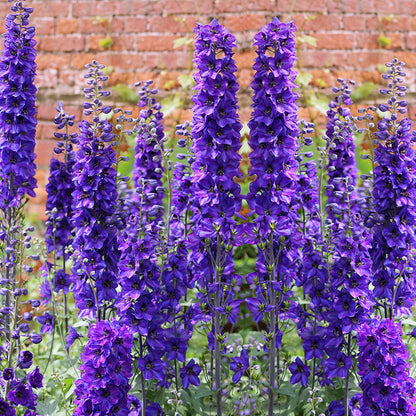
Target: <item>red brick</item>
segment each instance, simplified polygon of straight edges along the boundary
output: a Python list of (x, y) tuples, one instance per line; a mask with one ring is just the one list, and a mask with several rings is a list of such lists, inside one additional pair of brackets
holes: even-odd
[(37, 73), (36, 82), (35, 82), (38, 89), (45, 88), (52, 88), (50, 87), (58, 84), (58, 70), (56, 69), (48, 69), (41, 71), (37, 71)]
[(411, 12), (415, 10), (414, 9), (415, 5), (414, 0), (401, 0), (397, 2), (396, 9), (395, 13), (402, 14), (406, 14), (406, 15), (410, 13), (413, 14), (415, 14)]
[(112, 35), (111, 38), (112, 43), (109, 48), (105, 48), (98, 43), (104, 38), (102, 35), (92, 35), (88, 37), (87, 44), (87, 49), (90, 50), (104, 51), (109, 50), (123, 51), (126, 50), (134, 50), (135, 46), (135, 41), (134, 43), (135, 37), (132, 35)]
[(228, 28), (229, 28), (231, 32), (240, 31), (244, 31), (252, 29), (258, 30), (268, 22), (264, 14), (246, 13), (248, 14), (229, 15), (225, 16), (223, 24)]
[(74, 3), (72, 9), (72, 13), (74, 17), (93, 16), (103, 16), (122, 15), (126, 15), (130, 13), (130, 1), (126, 0), (114, 0), (112, 1), (85, 1)]
[(68, 1), (61, 2), (57, 2), (45, 1), (32, 6), (34, 9), (33, 16), (46, 17), (52, 17), (54, 16), (65, 17), (69, 15), (70, 6)]
[[(304, 27), (303, 27), (305, 31), (316, 31), (337, 30), (341, 30), (341, 17), (334, 14), (316, 14), (311, 16), (315, 18), (306, 20)], [(298, 23), (296, 23), (299, 27)]]
[[(41, 140), (37, 140), (35, 150), (35, 152), (37, 155), (35, 162), (38, 165), (45, 166), (49, 166), (51, 158), (54, 156), (53, 150), (56, 145), (56, 140), (43, 138)], [(48, 124), (41, 125), (42, 129), (42, 138), (49, 134), (47, 128)], [(48, 136), (53, 138), (53, 125), (52, 128), (52, 136)]]
[(114, 33), (122, 33), (124, 30), (124, 21), (122, 17), (110, 17), (112, 16), (96, 17), (97, 16), (89, 18), (79, 18), (79, 31), (82, 33), (99, 33), (106, 34), (111, 32)]
[(411, 18), (408, 16), (392, 16), (390, 20), (386, 20), (386, 18), (381, 15), (377, 16), (368, 16), (366, 19), (366, 29), (369, 30), (378, 31), (380, 27), (382, 33), (386, 31), (406, 31), (410, 30), (411, 26)]
[(237, 73), (237, 77), (239, 84), (241, 88), (249, 88), (251, 82), (253, 78), (254, 71), (251, 69), (246, 69), (242, 68), (244, 69), (239, 69)]
[(68, 36), (46, 36), (41, 39), (40, 47), (42, 51), (53, 52), (61, 52), (80, 51), (84, 50), (85, 40), (83, 36), (79, 35), (72, 35)]
[(386, 14), (393, 14), (397, 13), (397, 9), (396, 0), (375, 0), (375, 10), (377, 10), (377, 13)]
[[(265, 11), (274, 11), (274, 0), (257, 0), (252, 2), (248, 2), (245, 0), (215, 0), (215, 13), (232, 12), (232, 13), (258, 10)], [(316, 0), (314, 1), (320, 1)]]
[(173, 42), (178, 37), (171, 35), (164, 35), (152, 34), (150, 33), (142, 36), (139, 36), (136, 40), (136, 44), (135, 46), (138, 51), (160, 51), (173, 50)]
[[(133, 15), (144, 15), (148, 12), (147, 7), (148, 0), (134, 0), (131, 5), (131, 10), (130, 14)], [(156, 0), (156, 2), (161, 3), (160, 0)]]
[(251, 51), (236, 53), (234, 57), (235, 58), (238, 69), (249, 69), (253, 68), (254, 60), (257, 55), (253, 49), (252, 51)]
[(56, 105), (58, 104), (52, 103), (42, 103), (38, 106), (37, 111), (37, 119), (40, 120), (53, 120), (56, 114), (57, 114), (56, 109)]
[[(314, 12), (323, 13), (326, 9), (326, 4), (325, 0), (297, 0), (293, 2), (285, 1), (285, 7), (279, 0), (278, 6), (279, 11), (282, 5), (283, 7), (282, 11), (305, 12)], [(288, 10), (283, 10), (286, 8)]]
[(328, 13), (339, 13), (343, 11), (343, 2), (342, 2), (338, 0), (327, 0), (326, 6), (327, 6)]
[(62, 34), (71, 34), (78, 33), (79, 28), (79, 24), (78, 19), (68, 18), (59, 18), (57, 24), (57, 33)]
[[(199, 15), (203, 13), (205, 14), (209, 14), (213, 13), (214, 0), (200, 0), (196, 1), (192, 0), (163, 0), (163, 9), (167, 14), (194, 14)], [(158, 3), (162, 3), (162, 1), (159, 0)]]
[(345, 30), (360, 31), (364, 31), (366, 27), (365, 26), (365, 16), (361, 15), (344, 15), (343, 18), (343, 29)]
[(37, 18), (33, 18), (31, 21), (31, 25), (35, 26), (36, 34), (37, 35), (50, 35), (54, 34), (55, 30), (55, 20), (52, 18), (47, 18), (49, 17), (44, 18), (39, 17)]
[(187, 33), (187, 27), (193, 29), (195, 22), (195, 18), (190, 16), (184, 18), (186, 23), (177, 20), (172, 16), (154, 16), (149, 18), (148, 27), (148, 32), (159, 32), (182, 33)]
[(147, 19), (144, 17), (125, 17), (124, 27), (125, 32), (131, 32), (135, 33), (140, 32), (144, 32), (146, 31), (147, 23)]
[(356, 33), (356, 49), (389, 49), (387, 50), (395, 49), (403, 49), (403, 36), (399, 33), (395, 33), (387, 32), (382, 34), (391, 40), (391, 44), (384, 46), (380, 45), (377, 40), (378, 40), (379, 36), (378, 34), (360, 33)]
[(107, 54), (109, 53), (101, 54), (98, 58), (96, 53), (92, 53), (90, 52), (88, 53), (78, 53), (73, 55), (72, 58), (72, 68), (79, 69), (84, 69), (85, 65), (91, 62), (93, 61), (91, 60), (97, 59), (100, 63), (106, 65), (104, 66), (108, 66), (111, 65), (112, 57), (112, 55)]
[(374, 70), (377, 66), (377, 64), (386, 62), (391, 60), (390, 56), (393, 57), (392, 53), (384, 50), (378, 51), (361, 51), (363, 52), (354, 51), (348, 54), (347, 62), (349, 67), (353, 67), (359, 69), (370, 69)]
[(406, 49), (416, 49), (416, 34), (412, 33), (406, 33), (405, 36), (405, 43)]
[(406, 52), (408, 51), (404, 52), (396, 52), (393, 56), (393, 54), (390, 55), (388, 60), (382, 61), (384, 63), (389, 61), (395, 57), (406, 64), (406, 66), (412, 68), (416, 67), (416, 54), (412, 52)]
[(166, 52), (162, 54), (161, 53), (153, 52), (146, 53), (144, 57), (144, 67), (148, 70), (160, 70), (161, 68), (169, 70), (174, 69), (182, 69), (187, 67), (189, 60), (189, 54), (176, 51), (177, 52)]
[(132, 53), (122, 53), (115, 55), (110, 55), (110, 61), (115, 71), (119, 69), (117, 68), (133, 71), (137, 71), (137, 69), (143, 67), (143, 56), (136, 52)]
[(342, 51), (327, 51), (313, 50), (307, 49), (309, 50), (302, 50), (301, 55), (302, 63), (304, 67), (318, 68), (327, 67), (336, 67), (341, 68), (345, 65), (345, 61), (346, 53)]
[(346, 13), (357, 13), (361, 12), (360, 1), (361, 0), (349, 0), (341, 3), (343, 3), (343, 12)]
[(37, 57), (36, 61), (38, 70), (43, 70), (53, 68), (62, 68), (70, 66), (71, 59), (70, 55), (52, 54), (44, 53), (40, 53)]
[(354, 35), (350, 33), (349, 34), (343, 33), (317, 33), (313, 35), (317, 41), (317, 48), (328, 49), (353, 49), (354, 45)]

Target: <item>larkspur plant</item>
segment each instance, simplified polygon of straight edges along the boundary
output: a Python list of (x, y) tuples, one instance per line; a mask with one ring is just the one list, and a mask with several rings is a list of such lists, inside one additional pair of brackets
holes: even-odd
[[(195, 90), (192, 121), (177, 127), (179, 152), (169, 150), (161, 104), (151, 80), (139, 84), (138, 114), (109, 105), (104, 66), (95, 61), (87, 65), (84, 117), (79, 123), (58, 104), (55, 122), (57, 143), (47, 190), (46, 256), (41, 267), (42, 286), (30, 278), (33, 260), (40, 266), (37, 243), (32, 247), (31, 227), (25, 225), (25, 205), (35, 189), (35, 53), (34, 28), (28, 25), (32, 10), (16, 0), (6, 20), (5, 45), (0, 62), (0, 187), (1, 191), (0, 270), (2, 305), (0, 309), (0, 416), (60, 415), (181, 416), (244, 415), (406, 416), (415, 414), (415, 384), (411, 362), (412, 345), (404, 341), (403, 328), (408, 329), (415, 295), (415, 153), (416, 134), (406, 113), (404, 64), (396, 59), (386, 65), (387, 87), (380, 90), (388, 103), (379, 105), (381, 121), (371, 126), (374, 107), (360, 110), (361, 116), (353, 117), (350, 108), (353, 82), (341, 79), (329, 104), (326, 130), (316, 158), (310, 148), (315, 125), (297, 118), (295, 26), (275, 18), (254, 37), (257, 56), (254, 65), (252, 116), (248, 124), (250, 152), (242, 149), (238, 115), (236, 65), (232, 54), (237, 40), (216, 21), (195, 27)], [(370, 154), (361, 155), (371, 163), (370, 172), (360, 177), (356, 164), (355, 134), (364, 130), (373, 142)], [(121, 141), (135, 139), (135, 158), (130, 176), (123, 176)], [(242, 195), (244, 163), (248, 161), (248, 195)], [(56, 361), (62, 374), (50, 373)], [(415, 339), (416, 328), (407, 333)], [(39, 296), (30, 299), (29, 289)], [(244, 151), (249, 157), (241, 163)]]

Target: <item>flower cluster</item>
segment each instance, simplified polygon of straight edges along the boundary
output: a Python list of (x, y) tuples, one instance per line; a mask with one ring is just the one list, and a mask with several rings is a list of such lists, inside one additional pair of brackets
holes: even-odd
[(353, 206), (356, 198), (355, 192), (355, 188), (357, 180), (357, 169), (355, 159), (355, 148), (353, 131), (356, 129), (349, 106), (352, 102), (350, 95), (352, 92), (349, 85), (354, 85), (354, 81), (337, 78), (341, 86), (332, 88), (336, 95), (334, 99), (330, 101), (327, 116), (326, 142), (328, 183), (326, 189), (326, 194), (328, 201), (326, 207), (328, 214), (328, 218), (333, 219), (335, 215), (345, 215), (347, 210)]
[(236, 94), (239, 87), (236, 78), (236, 66), (233, 57), (233, 49), (236, 44), (235, 38), (214, 19), (209, 25), (198, 24), (194, 30), (196, 34), (194, 63), (198, 72), (193, 76), (196, 82), (195, 89), (191, 134), (193, 142), (192, 151), (195, 157), (193, 165), (193, 191), (197, 205), (192, 220), (194, 224), (193, 231), (189, 238), (189, 246), (191, 250), (190, 265), (199, 287), (201, 304), (207, 321), (212, 317), (212, 324), (208, 332), (209, 345), (214, 351), (215, 380), (212, 387), (216, 392), (217, 408), (221, 414), (221, 345), (225, 338), (222, 334), (221, 316), (225, 316), (233, 323), (239, 309), (239, 303), (231, 305), (235, 292), (234, 288), (242, 278), (234, 274), (234, 265), (231, 255), (232, 246), (236, 244), (238, 231), (237, 225), (233, 217), (241, 208), (240, 186), (234, 181), (234, 177), (241, 177), (239, 166), (241, 157), (238, 153), (240, 146), (240, 134), (241, 124), (238, 120)]
[(0, 196), (0, 206), (5, 209), (9, 207), (18, 207), (21, 203), (21, 199), (26, 195), (35, 196), (34, 190), (36, 186), (35, 171), (36, 167), (34, 162), (35, 158), (36, 112), (35, 105), (36, 95), (36, 88), (34, 84), (36, 64), (35, 60), (36, 56), (34, 34), (35, 36), (35, 28), (29, 25), (29, 17), (33, 10), (32, 8), (23, 7), (22, 1), (16, 1), (6, 19), (6, 31), (4, 35), (4, 48), (0, 60)]
[(359, 408), (361, 413), (357, 412), (353, 415), (373, 416), (380, 415), (397, 415), (410, 416), (416, 413), (414, 405), (415, 401), (415, 380), (409, 376), (409, 366), (406, 361), (409, 354), (401, 338), (402, 333), (400, 324), (388, 319), (380, 319), (376, 318), (362, 326), (357, 336), (357, 340), (359, 348), (358, 365), (358, 373), (361, 378), (360, 386), (362, 390), (362, 395)]
[(116, 154), (113, 146), (114, 135), (112, 131), (112, 125), (104, 118), (99, 115), (111, 112), (111, 107), (102, 105), (101, 99), (110, 93), (103, 90), (101, 83), (108, 79), (102, 72), (103, 66), (94, 61), (87, 65), (88, 72), (86, 76), (89, 87), (84, 89), (86, 98), (92, 101), (84, 103), (84, 115), (92, 115), (92, 122), (83, 119), (79, 124), (78, 149), (76, 153), (76, 161), (73, 167), (74, 176), (73, 180), (75, 189), (73, 196), (73, 223), (76, 229), (73, 244), (74, 251), (73, 280), (74, 284), (72, 288), (76, 304), (80, 311), (79, 316), (95, 316), (100, 320), (101, 308), (106, 302), (109, 306), (116, 298), (117, 276), (117, 268), (119, 253), (117, 247), (117, 232), (114, 224), (115, 220), (117, 197), (116, 172), (114, 167), (116, 162)]
[(55, 118), (54, 122), (58, 130), (66, 129), (64, 133), (59, 132), (55, 132), (55, 137), (59, 139), (54, 150), (56, 155), (63, 155), (63, 161), (59, 158), (55, 157), (51, 159), (49, 180), (46, 189), (47, 194), (46, 209), (48, 213), (48, 220), (46, 224), (45, 239), (48, 252), (55, 252), (58, 257), (66, 256), (65, 251), (73, 237), (72, 215), (73, 194), (75, 189), (72, 179), (73, 175), (73, 169), (75, 162), (75, 155), (74, 146), (77, 142), (77, 133), (73, 133), (69, 134), (69, 127), (74, 126), (75, 115), (67, 115), (64, 110), (62, 103), (59, 103), (56, 109), (58, 113)]
[(127, 327), (114, 321), (101, 321), (90, 327), (88, 336), (89, 340), (81, 356), (83, 363), (80, 368), (81, 378), (76, 382), (75, 397), (75, 403), (77, 407), (74, 413), (75, 416), (81, 416), (98, 414), (103, 415), (129, 415), (130, 401), (128, 395), (130, 389), (129, 380), (132, 374), (132, 364), (131, 351), (133, 338)]
[(296, 153), (298, 149), (297, 137), (299, 132), (296, 101), (298, 97), (294, 91), (296, 74), (293, 68), (296, 57), (294, 32), (296, 28), (293, 23), (284, 24), (275, 17), (272, 22), (265, 26), (255, 37), (254, 43), (257, 48), (257, 55), (253, 68), (255, 72), (251, 85), (254, 91), (252, 116), (249, 123), (250, 133), (249, 145), (254, 150), (249, 154), (250, 166), (249, 175), (256, 175), (246, 199), (250, 207), (258, 217), (247, 225), (248, 242), (258, 246), (257, 271), (247, 277), (247, 281), (255, 286), (257, 298), (246, 299), (247, 306), (253, 314), (255, 321), (261, 319), (265, 311), (270, 318), (269, 327), (265, 337), (269, 355), (269, 415), (273, 414), (273, 393), (276, 377), (278, 386), (280, 375), (275, 373), (276, 361), (276, 348), (280, 349), (282, 333), (279, 323), (279, 315), (284, 319), (286, 304), (291, 295), (290, 288), (297, 274), (301, 236), (298, 230), (298, 198), (297, 194), (298, 182)]
[[(255, 73), (252, 85), (254, 90), (252, 118), (249, 123), (250, 134), (249, 146), (254, 150), (249, 155), (251, 167), (249, 174), (256, 175), (256, 179), (251, 183), (247, 201), (251, 209), (257, 214), (257, 218), (246, 226), (250, 242), (259, 245), (260, 253), (257, 264), (258, 272), (248, 278), (252, 283), (255, 278), (258, 300), (263, 304), (268, 304), (277, 309), (283, 305), (290, 295), (287, 290), (291, 285), (296, 273), (300, 235), (297, 230), (297, 173), (298, 163), (296, 159), (298, 127), (296, 100), (293, 65), (296, 58), (295, 52), (294, 25), (281, 23), (276, 18), (254, 37), (257, 48), (257, 57), (254, 65)], [(268, 282), (267, 291), (261, 291), (262, 282)], [(278, 299), (270, 299), (278, 293)]]
[(404, 64), (396, 59), (387, 65), (387, 73), (382, 76), (389, 81), (387, 89), (380, 90), (382, 94), (388, 96), (387, 105), (383, 104), (379, 106), (380, 110), (389, 113), (378, 123), (377, 142), (374, 157), (376, 165), (374, 172), (373, 200), (374, 214), (371, 221), (373, 228), (373, 240), (371, 254), (373, 261), (373, 274), (374, 296), (381, 302), (382, 306), (390, 308), (394, 314), (411, 314), (410, 308), (413, 304), (416, 291), (414, 276), (416, 238), (414, 228), (416, 221), (415, 199), (416, 191), (416, 165), (414, 159), (415, 152), (413, 148), (416, 137), (411, 131), (411, 121), (407, 117), (399, 119), (398, 115), (406, 113), (407, 102), (403, 98), (405, 94), (406, 87), (402, 85), (405, 74), (403, 70)]

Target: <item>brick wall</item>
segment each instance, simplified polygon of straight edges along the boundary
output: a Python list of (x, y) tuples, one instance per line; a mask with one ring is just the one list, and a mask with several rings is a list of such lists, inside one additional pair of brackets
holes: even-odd
[[(238, 77), (241, 86), (240, 97), (240, 116), (243, 123), (249, 120), (251, 69), (255, 55), (252, 46), (253, 35), (276, 15), (283, 21), (294, 19), (301, 35), (307, 34), (316, 38), (316, 46), (302, 44), (300, 57), (304, 70), (313, 74), (312, 87), (326, 91), (334, 85), (337, 77), (352, 78), (359, 84), (367, 81), (382, 82), (376, 64), (383, 64), (395, 56), (408, 64), (408, 83), (411, 92), (416, 92), (414, 79), (416, 72), (416, 0), (146, 0), (26, 0), (26, 4), (34, 8), (32, 23), (36, 26), (38, 47), (37, 69), (39, 137), (37, 149), (40, 187), (44, 186), (46, 179), (46, 168), (52, 155), (53, 139), (53, 121), (56, 103), (60, 100), (66, 103), (67, 112), (75, 113), (79, 118), (83, 83), (82, 72), (84, 65), (94, 59), (113, 68), (109, 84), (125, 83), (132, 86), (137, 80), (154, 79), (157, 87), (161, 88), (170, 80), (170, 89), (177, 86), (177, 76), (185, 72), (189, 62), (189, 54), (187, 45), (174, 50), (174, 40), (192, 31), (195, 21), (208, 24), (214, 16), (237, 37), (238, 45), (235, 56), (239, 70)], [(6, 16), (11, 3), (1, 0), (0, 16)], [(112, 46), (107, 49), (99, 45), (100, 41), (111, 34)], [(390, 38), (391, 44), (382, 47), (377, 41), (380, 35)], [(44, 204), (45, 193), (40, 189), (36, 203)], [(300, 116), (307, 118), (305, 110), (300, 108)], [(411, 106), (411, 116), (415, 112)], [(191, 114), (185, 111), (185, 117)]]

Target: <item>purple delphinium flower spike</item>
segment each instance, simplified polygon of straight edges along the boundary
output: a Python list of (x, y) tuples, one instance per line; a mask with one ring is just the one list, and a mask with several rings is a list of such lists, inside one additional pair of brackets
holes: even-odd
[[(192, 150), (195, 157), (193, 165), (193, 191), (195, 195), (197, 210), (193, 216), (194, 226), (190, 239), (192, 270), (199, 287), (201, 302), (206, 305), (207, 316), (213, 316), (213, 327), (215, 358), (215, 383), (218, 416), (222, 414), (221, 389), (221, 372), (220, 345), (222, 341), (220, 313), (217, 308), (222, 307), (226, 297), (233, 300), (235, 282), (234, 267), (231, 255), (236, 229), (236, 223), (233, 217), (241, 208), (240, 186), (232, 178), (240, 177), (239, 164), (241, 157), (237, 152), (240, 147), (240, 133), (241, 125), (238, 119), (236, 93), (239, 87), (235, 76), (236, 66), (233, 57), (233, 49), (236, 43), (234, 36), (214, 19), (209, 25), (197, 24), (194, 30), (196, 34), (194, 60), (197, 71), (194, 77), (196, 82), (195, 89), (191, 135), (193, 140)], [(229, 287), (225, 292), (224, 283)]]
[(136, 203), (133, 207), (133, 211), (137, 210), (136, 215), (142, 214), (142, 224), (151, 222), (156, 224), (163, 219), (164, 210), (162, 201), (165, 193), (162, 184), (163, 171), (162, 166), (162, 153), (164, 149), (164, 130), (162, 122), (163, 118), (163, 114), (161, 110), (161, 105), (153, 96), (157, 93), (158, 89), (151, 89), (150, 86), (153, 81), (149, 80), (144, 83), (139, 83), (135, 85), (141, 87), (139, 93), (140, 99), (138, 104), (142, 109), (132, 132), (137, 133), (135, 151), (135, 159), (132, 174), (132, 178), (135, 191), (133, 199)]
[(276, 348), (278, 348), (279, 320), (280, 313), (291, 294), (290, 288), (297, 273), (297, 265), (301, 236), (298, 230), (298, 198), (296, 194), (298, 185), (296, 153), (298, 149), (297, 137), (299, 132), (296, 101), (298, 97), (294, 91), (296, 74), (293, 68), (296, 57), (294, 32), (296, 28), (293, 22), (286, 24), (274, 18), (272, 22), (265, 26), (255, 37), (254, 43), (257, 48), (257, 56), (253, 67), (255, 74), (251, 85), (254, 91), (252, 116), (249, 123), (250, 133), (249, 145), (254, 150), (249, 154), (250, 166), (249, 175), (256, 175), (256, 179), (250, 184), (250, 191), (246, 198), (250, 207), (257, 215), (254, 221), (246, 226), (251, 243), (258, 246), (257, 272), (251, 282), (255, 284), (256, 292), (259, 302), (272, 307), (268, 315), (269, 323), (266, 339), (269, 352), (269, 403), (268, 414), (273, 415), (275, 380), (280, 378), (275, 373)]
[(36, 186), (35, 171), (35, 152), (36, 116), (35, 100), (36, 88), (34, 84), (36, 67), (35, 34), (35, 28), (29, 25), (29, 17), (34, 9), (23, 7), (22, 1), (17, 1), (12, 7), (12, 12), (6, 16), (6, 31), (3, 37), (4, 41), (4, 48), (0, 60), (0, 196), (0, 206), (5, 209), (19, 206), (26, 194), (33, 197)]
[(83, 416), (87, 414), (114, 415), (127, 415), (130, 408), (128, 393), (130, 389), (129, 380), (132, 374), (132, 362), (131, 351), (133, 338), (127, 327), (121, 325), (116, 321), (100, 321), (90, 327), (87, 344), (81, 355), (83, 363), (80, 368), (81, 374), (80, 379), (76, 380), (75, 398), (74, 402), (76, 406), (74, 416)]
[(74, 115), (67, 115), (64, 110), (62, 103), (59, 103), (56, 109), (58, 113), (55, 118), (54, 122), (58, 130), (66, 129), (63, 133), (59, 132), (55, 132), (55, 137), (59, 140), (54, 150), (55, 154), (58, 156), (51, 159), (49, 180), (46, 189), (47, 194), (46, 207), (48, 218), (46, 223), (45, 240), (48, 252), (55, 252), (58, 258), (64, 256), (68, 257), (65, 251), (73, 237), (73, 227), (71, 223), (72, 211), (73, 195), (75, 188), (72, 179), (74, 173), (73, 168), (75, 161), (75, 155), (74, 146), (77, 142), (77, 133), (69, 134), (69, 127), (74, 125)]
[(373, 237), (372, 248), (370, 252), (373, 260), (373, 274), (374, 296), (379, 301), (381, 306), (390, 310), (390, 317), (397, 314), (411, 314), (411, 307), (414, 303), (416, 292), (414, 275), (416, 239), (414, 227), (416, 220), (415, 200), (416, 196), (416, 169), (414, 144), (416, 140), (416, 135), (411, 132), (411, 121), (407, 117), (399, 119), (399, 115), (406, 113), (407, 102), (403, 99), (406, 88), (403, 84), (405, 74), (403, 70), (404, 64), (396, 59), (387, 64), (387, 73), (383, 74), (383, 78), (388, 80), (388, 88), (381, 91), (388, 97), (387, 105), (380, 105), (379, 109), (388, 112), (378, 124), (378, 129), (374, 157), (376, 165), (374, 172), (373, 199), (373, 215), (368, 224), (372, 227)]
[[(336, 212), (342, 211), (344, 214), (348, 207), (355, 210), (356, 195), (355, 188), (357, 180), (357, 170), (355, 158), (354, 130), (356, 130), (355, 123), (351, 116), (351, 112), (348, 106), (353, 103), (350, 97), (351, 91), (350, 85), (354, 85), (354, 81), (337, 78), (340, 86), (332, 89), (337, 93), (334, 99), (330, 101), (327, 116), (326, 142), (327, 162), (326, 168), (328, 177), (328, 181), (326, 189), (327, 202), (326, 209), (328, 214), (328, 218), (333, 219)], [(331, 208), (335, 205), (336, 211), (334, 212)]]
[(84, 89), (85, 95), (88, 100), (83, 106), (85, 115), (92, 115), (92, 122), (83, 119), (79, 124), (79, 130), (78, 149), (76, 153), (76, 161), (73, 168), (75, 189), (73, 197), (73, 223), (76, 230), (73, 242), (74, 253), (73, 278), (74, 283), (72, 288), (76, 304), (80, 311), (79, 315), (100, 318), (101, 310), (104, 304), (110, 305), (115, 299), (117, 295), (116, 291), (119, 253), (117, 246), (117, 231), (115, 225), (115, 220), (117, 197), (116, 172), (114, 167), (116, 162), (116, 154), (113, 146), (114, 135), (112, 131), (112, 125), (104, 118), (100, 118), (100, 114), (108, 114), (112, 108), (102, 105), (101, 98), (108, 95), (100, 84), (108, 78), (102, 74), (103, 65), (95, 61), (87, 65), (88, 72), (86, 76), (89, 87)]
[(388, 319), (375, 318), (371, 321), (363, 325), (359, 331), (357, 339), (359, 348), (358, 363), (358, 373), (361, 378), (360, 386), (362, 390), (362, 396), (360, 409), (363, 415), (374, 416), (382, 414), (391, 415), (399, 414), (409, 416), (416, 414), (414, 406), (415, 400), (415, 380), (409, 376), (409, 364), (405, 361), (410, 357), (401, 337), (402, 333), (400, 324)]
[[(6, 30), (3, 36), (4, 46), (0, 60), (0, 229), (0, 267), (2, 307), (0, 309), (0, 328), (1, 340), (0, 355), (4, 370), (0, 375), (1, 392), (0, 397), (0, 410), (3, 414), (16, 416), (16, 412), (30, 414), (35, 412), (37, 396), (32, 389), (42, 386), (41, 376), (38, 368), (30, 370), (33, 364), (33, 354), (25, 348), (28, 342), (41, 343), (42, 335), (29, 332), (29, 323), (33, 318), (33, 308), (40, 307), (40, 301), (36, 299), (28, 299), (28, 290), (25, 286), (33, 269), (31, 261), (39, 261), (39, 256), (34, 254), (27, 257), (25, 250), (31, 248), (31, 233), (35, 227), (24, 227), (25, 218), (23, 209), (27, 200), (27, 196), (35, 196), (34, 190), (36, 186), (35, 171), (35, 148), (36, 118), (35, 99), (36, 89), (34, 85), (36, 64), (35, 36), (35, 28), (29, 25), (29, 17), (34, 9), (23, 6), (22, 1), (16, 1), (11, 7), (11, 11), (6, 18)], [(21, 312), (24, 307), (27, 312)]]

